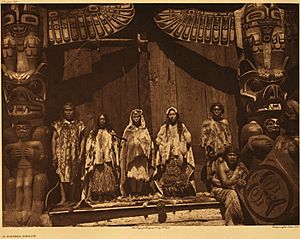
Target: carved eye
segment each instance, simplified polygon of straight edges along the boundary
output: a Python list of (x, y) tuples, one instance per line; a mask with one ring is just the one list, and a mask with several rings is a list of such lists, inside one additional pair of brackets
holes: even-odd
[(256, 92), (260, 91), (263, 87), (264, 85), (260, 80), (256, 79), (250, 79), (248, 82), (248, 86), (252, 92)]
[(34, 94), (38, 94), (42, 91), (42, 87), (41, 82), (37, 81), (33, 81), (31, 82), (30, 82), (29, 86), (29, 90), (33, 92)]
[(272, 19), (280, 20), (281, 19), (281, 15), (279, 10), (277, 9), (271, 9), (270, 11), (270, 15)]
[(4, 26), (15, 23), (15, 19), (14, 15), (10, 14), (9, 14), (3, 17), (3, 24)]
[(94, 12), (98, 12), (99, 11), (99, 7), (94, 5), (92, 5), (88, 7), (89, 11)]
[(258, 10), (251, 12), (247, 14), (245, 19), (246, 23), (248, 23), (254, 21), (265, 19), (265, 12), (261, 10)]
[(33, 25), (38, 26), (39, 22), (39, 20), (37, 16), (30, 14), (23, 14), (21, 17), (21, 23)]
[(255, 186), (257, 187), (252, 188), (249, 194), (249, 200), (257, 204), (257, 206), (261, 204), (263, 202), (261, 202), (263, 195), (263, 191), (259, 186)]

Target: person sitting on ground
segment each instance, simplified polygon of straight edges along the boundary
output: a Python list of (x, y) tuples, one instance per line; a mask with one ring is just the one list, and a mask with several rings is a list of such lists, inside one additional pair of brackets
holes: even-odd
[(246, 167), (239, 159), (237, 152), (230, 147), (226, 149), (225, 153), (225, 157), (219, 157), (215, 162), (216, 172), (212, 179), (212, 193), (214, 196), (225, 208), (224, 218), (225, 218), (226, 225), (235, 225), (243, 223), (243, 214), (238, 195), (236, 191), (237, 188), (246, 186), (246, 182), (245, 179), (248, 173), (248, 171)]

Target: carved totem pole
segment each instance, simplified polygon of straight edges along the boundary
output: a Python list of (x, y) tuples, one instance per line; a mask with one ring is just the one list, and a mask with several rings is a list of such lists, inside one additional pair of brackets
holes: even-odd
[(4, 226), (36, 226), (41, 225), (41, 215), (45, 209), (45, 199), (48, 188), (47, 172), (50, 159), (49, 130), (44, 122), (46, 111), (47, 79), (47, 66), (44, 51), (48, 44), (57, 45), (74, 43), (75, 42), (98, 41), (119, 31), (130, 23), (134, 15), (134, 8), (132, 4), (107, 5), (90, 5), (82, 8), (62, 10), (47, 10), (43, 5), (21, 4), (7, 4), (1, 6), (2, 16), (2, 74), (5, 105), (11, 126), (6, 126), (3, 135), (3, 164), (10, 176), (3, 178), (4, 192)]
[(4, 96), (8, 115), (11, 121), (11, 128), (6, 129), (3, 136), (4, 142), (4, 162), (9, 171), (9, 178), (5, 181), (6, 185), (5, 190), (4, 225), (18, 226), (25, 225), (39, 225), (39, 217), (42, 213), (44, 208), (44, 199), (47, 188), (47, 178), (45, 172), (48, 158), (47, 151), (47, 143), (49, 131), (44, 124), (46, 93), (46, 74), (47, 67), (43, 51), (43, 19), (45, 17), (40, 9), (32, 5), (5, 5), (2, 9), (3, 16), (2, 27), (2, 50), (3, 62), (2, 69)]
[[(165, 9), (158, 12), (155, 17), (155, 22), (160, 29), (169, 35), (179, 40), (194, 43), (227, 46), (235, 43), (239, 59), (239, 64), (237, 77), (240, 91), (241, 108), (240, 110), (247, 120), (241, 131), (241, 158), (247, 165), (251, 172), (249, 176), (247, 186), (240, 191), (241, 198), (256, 224), (269, 224), (284, 223), (288, 220), (293, 223), (297, 222), (299, 205), (298, 198), (299, 187), (298, 180), (298, 159), (292, 159), (290, 151), (299, 151), (299, 137), (297, 133), (288, 139), (290, 143), (286, 143), (288, 138), (280, 138), (280, 147), (277, 138), (280, 133), (280, 128), (285, 127), (282, 123), (286, 116), (286, 112), (293, 108), (294, 121), (298, 119), (299, 103), (290, 97), (291, 91), (285, 87), (289, 81), (299, 79), (289, 79), (287, 69), (289, 57), (286, 53), (286, 46), (293, 41), (298, 45), (298, 20), (296, 11), (286, 11), (273, 4), (245, 4), (242, 8), (228, 13), (206, 12), (196, 9)], [(283, 147), (287, 150), (277, 150)]]

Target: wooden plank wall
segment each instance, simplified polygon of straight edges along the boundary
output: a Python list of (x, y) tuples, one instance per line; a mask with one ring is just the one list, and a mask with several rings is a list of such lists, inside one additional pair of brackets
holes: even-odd
[[(76, 106), (78, 112), (81, 118), (90, 129), (93, 125), (95, 116), (103, 112), (107, 114), (115, 131), (121, 135), (129, 120), (129, 115), (132, 109), (141, 107), (145, 112), (146, 119), (151, 129), (151, 124), (149, 106), (150, 106), (148, 94), (149, 90), (147, 86), (148, 80), (148, 64), (147, 53), (143, 52), (138, 58), (137, 49), (134, 47), (100, 47), (100, 51), (94, 50), (90, 50), (90, 59), (86, 60), (87, 53), (88, 49), (80, 49), (84, 53), (77, 54), (84, 57), (78, 60), (80, 63), (67, 65), (64, 71), (64, 79), (72, 82), (72, 78), (84, 77), (85, 74), (92, 74), (91, 81), (92, 79), (95, 85), (91, 98), (91, 101), (80, 104)], [(69, 57), (74, 57), (74, 52), (79, 50), (67, 50), (65, 53), (65, 62), (71, 62)], [(91, 67), (84, 66), (91, 64)]]
[[(154, 136), (158, 131), (160, 126), (166, 118), (165, 112), (168, 107), (173, 106), (178, 108), (181, 118), (192, 134), (192, 140), (194, 155), (196, 162), (195, 176), (198, 190), (206, 190), (200, 179), (201, 170), (205, 162), (204, 152), (199, 148), (200, 140), (200, 133), (202, 122), (209, 117), (209, 106), (215, 102), (221, 102), (225, 108), (225, 116), (228, 120), (230, 125), (233, 137), (233, 142), (234, 146), (238, 146), (238, 136), (237, 113), (234, 95), (230, 95), (222, 91), (205, 84), (205, 80), (203, 75), (203, 82), (195, 79), (180, 67), (172, 60), (166, 56), (166, 55), (156, 42), (149, 43), (150, 65), (150, 93), (152, 124), (152, 129)], [(228, 61), (232, 56), (227, 53), (233, 52), (223, 48), (216, 49), (212, 47), (204, 48), (199, 47), (198, 52), (209, 59), (216, 61), (222, 66), (231, 66), (236, 62), (234, 58)], [(220, 76), (220, 82), (223, 76)]]
[[(200, 174), (202, 167), (205, 163), (204, 155), (199, 146), (201, 124), (209, 115), (209, 106), (214, 102), (218, 101), (223, 103), (225, 107), (225, 116), (229, 121), (232, 131), (234, 144), (237, 145), (238, 128), (236, 118), (235, 96), (214, 88), (198, 79), (197, 80), (180, 67), (171, 58), (170, 59), (156, 42), (148, 42), (148, 53), (144, 52), (138, 56), (134, 47), (125, 54), (117, 55), (118, 59), (112, 55), (124, 48), (118, 47), (102, 47), (99, 52), (93, 49), (89, 54), (85, 51), (81, 56), (90, 54), (91, 60), (86, 61), (83, 57), (80, 64), (75, 64), (76, 70), (68, 69), (73, 66), (70, 64), (66, 67), (64, 75), (66, 81), (69, 75), (76, 78), (88, 69), (92, 72), (94, 82), (106, 82), (102, 86), (92, 93), (92, 100), (76, 106), (81, 118), (90, 128), (93, 123), (93, 117), (100, 112), (104, 112), (108, 114), (112, 125), (118, 134), (121, 134), (128, 123), (130, 111), (135, 108), (140, 107), (144, 110), (148, 127), (153, 138), (155, 138), (159, 128), (166, 118), (166, 109), (171, 106), (177, 107), (181, 115), (183, 121), (191, 132), (195, 159), (197, 164), (196, 171), (196, 178), (198, 190), (206, 190), (200, 180)], [(228, 64), (228, 59), (225, 50), (217, 52), (216, 50), (204, 48), (199, 48), (202, 54), (208, 59), (212, 59), (222, 65)], [(68, 56), (72, 56), (72, 50), (68, 50), (65, 54), (65, 61), (68, 61)], [(81, 64), (92, 64), (92, 67), (83, 66), (83, 71), (77, 69), (81, 67)], [(136, 61), (129, 64), (131, 67), (126, 66), (129, 61)], [(219, 79), (222, 80), (222, 74)]]

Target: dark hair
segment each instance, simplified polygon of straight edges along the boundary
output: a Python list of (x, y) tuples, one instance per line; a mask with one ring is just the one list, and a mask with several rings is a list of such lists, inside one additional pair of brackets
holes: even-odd
[(96, 116), (94, 120), (95, 124), (94, 122), (94, 127), (92, 131), (92, 137), (94, 138), (96, 137), (98, 132), (100, 128), (100, 124), (99, 120), (100, 116), (104, 116), (105, 120), (105, 123), (104, 128), (108, 130), (110, 133), (112, 130), (112, 128), (108, 118), (106, 114), (102, 113), (99, 113), (97, 117)]
[(231, 153), (235, 153), (238, 157), (239, 155), (239, 150), (238, 149), (233, 147), (234, 146), (227, 146), (225, 149), (225, 150), (224, 154), (226, 158), (227, 154)]
[(213, 103), (210, 107), (210, 112), (212, 113), (214, 108), (216, 107), (214, 106), (218, 106), (221, 110), (222, 113), (224, 113), (224, 107), (220, 102), (217, 102)]
[(61, 113), (60, 116), (61, 114), (61, 119), (64, 119), (64, 110), (65, 106), (69, 106), (73, 108), (74, 119), (78, 119), (78, 113), (75, 106), (72, 102), (67, 102), (65, 103), (64, 103), (61, 109)]
[[(176, 121), (175, 121), (177, 125), (177, 128), (179, 136), (179, 140), (181, 140), (181, 136), (183, 132), (183, 123), (180, 118), (180, 116), (178, 112), (176, 112)], [(167, 115), (167, 120), (163, 123), (166, 124), (166, 134), (167, 136), (167, 132), (170, 124), (170, 121)]]

